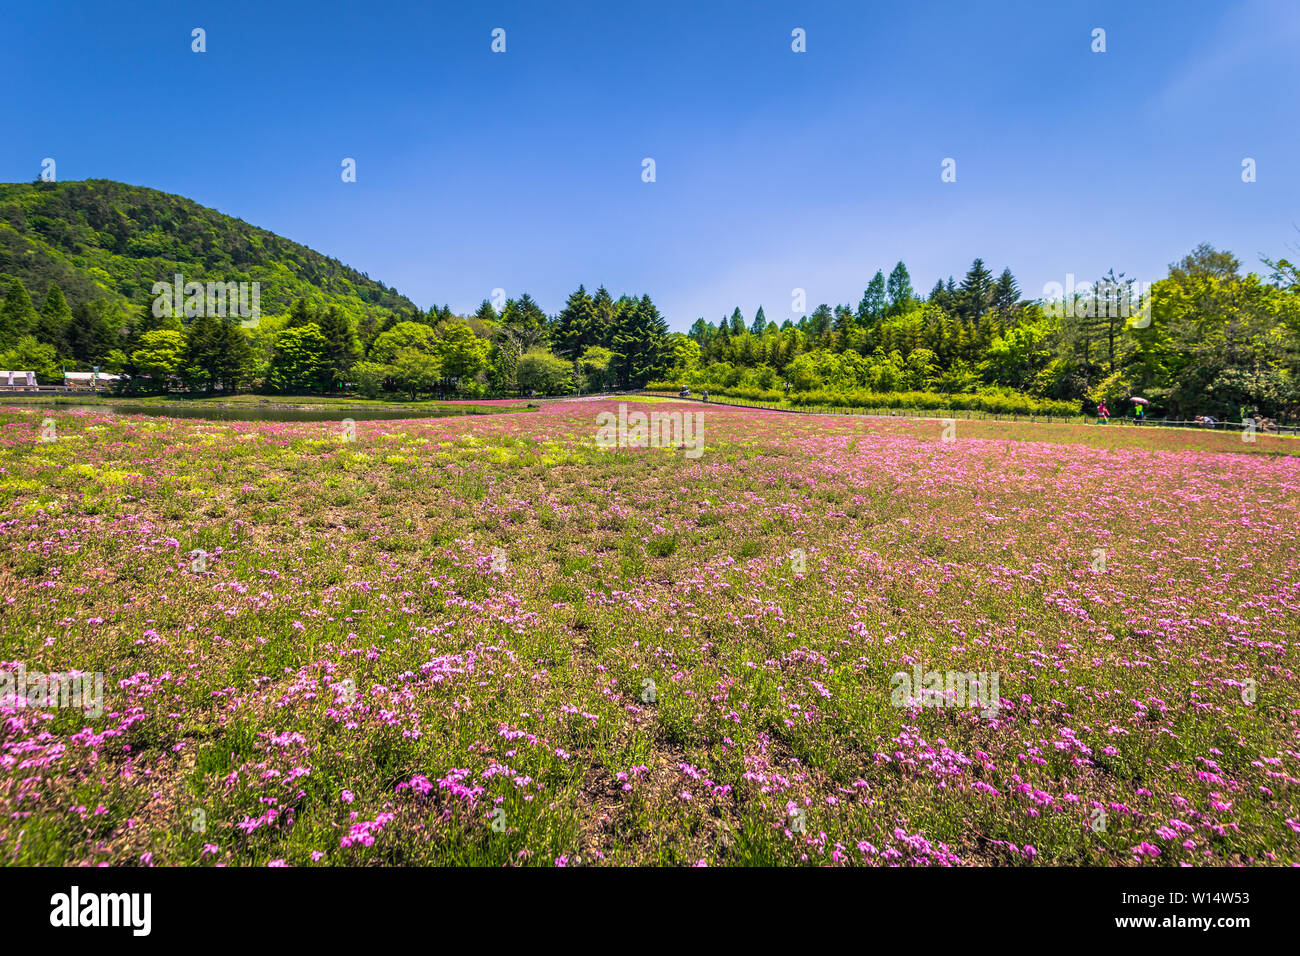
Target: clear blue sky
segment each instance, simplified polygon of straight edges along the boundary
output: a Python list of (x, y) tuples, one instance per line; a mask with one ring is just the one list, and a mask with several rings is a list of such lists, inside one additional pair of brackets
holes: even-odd
[[(1300, 4), (1293, 0), (1143, 2), (819, 3), (780, 2), (516, 3), (241, 2), (7, 3), (0, 46), (8, 119), (0, 146), (0, 179), (30, 182), (47, 156), (57, 159), (59, 179), (109, 178), (178, 193), (313, 247), (394, 286), (419, 303), (469, 311), (499, 286), (512, 296), (528, 290), (551, 313), (579, 283), (652, 296), (674, 328), (763, 304), (770, 319), (789, 315), (791, 288), (806, 288), (809, 304), (857, 301), (874, 270), (904, 259), (920, 292), (981, 256), (995, 272), (1010, 265), (1028, 297), (1070, 272), (1091, 280), (1111, 267), (1148, 282), (1201, 240), (1234, 250), (1249, 266), (1300, 242)], [(193, 27), (207, 30), (207, 53), (190, 52)], [(358, 182), (341, 182), (342, 158), (356, 158)], [(1241, 182), (1242, 158), (1256, 159), (1258, 182)], [(791, 52), (791, 29), (807, 31), (807, 53)], [(957, 161), (957, 183), (939, 181), (946, 156)], [(1106, 29), (1107, 53), (1090, 52), (1095, 27)], [(489, 50), (495, 27), (506, 29), (506, 54)], [(644, 157), (657, 161), (657, 182), (641, 182)]]

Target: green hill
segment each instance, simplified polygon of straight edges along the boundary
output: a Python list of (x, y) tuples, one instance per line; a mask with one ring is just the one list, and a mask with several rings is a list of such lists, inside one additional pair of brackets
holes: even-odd
[(177, 195), (106, 179), (58, 183), (0, 184), (0, 280), (17, 275), (38, 305), (52, 282), (58, 284), (71, 306), (97, 300), (125, 317), (151, 300), (152, 285), (182, 273), (187, 281), (260, 282), (262, 313), (271, 316), (286, 313), (294, 300), (301, 297), (315, 308), (336, 306), (358, 326), (366, 315), (374, 322), (389, 314), (419, 311), (410, 300), (371, 278), (307, 247)]

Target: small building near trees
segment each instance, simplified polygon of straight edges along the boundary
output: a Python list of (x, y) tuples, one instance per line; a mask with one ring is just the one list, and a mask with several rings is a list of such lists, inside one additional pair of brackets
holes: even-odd
[(32, 388), (37, 387), (36, 373), (32, 371), (6, 371), (0, 370), (0, 386), (7, 387)]

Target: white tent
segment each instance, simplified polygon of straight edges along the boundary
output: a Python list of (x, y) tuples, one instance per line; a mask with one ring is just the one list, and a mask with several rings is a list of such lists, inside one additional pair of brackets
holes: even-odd
[(0, 371), (0, 385), (6, 386), (33, 387), (37, 385), (35, 371)]

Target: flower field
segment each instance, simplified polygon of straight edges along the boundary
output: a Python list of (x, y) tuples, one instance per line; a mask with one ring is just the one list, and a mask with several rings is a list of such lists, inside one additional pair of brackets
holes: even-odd
[[(628, 400), (632, 409), (700, 411), (705, 450), (695, 459), (672, 448), (597, 447), (596, 416), (619, 401), (554, 402), (531, 414), (356, 423), (352, 442), (332, 423), (264, 424), (0, 409), (0, 671), (103, 673), (102, 715), (0, 695), (0, 861), (8, 864), (221, 865), (1212, 865), (1300, 863), (1300, 441), (1112, 426), (958, 422), (946, 441), (940, 422), (817, 416)], [(998, 675), (993, 710), (899, 702), (894, 674), (935, 671)]]

